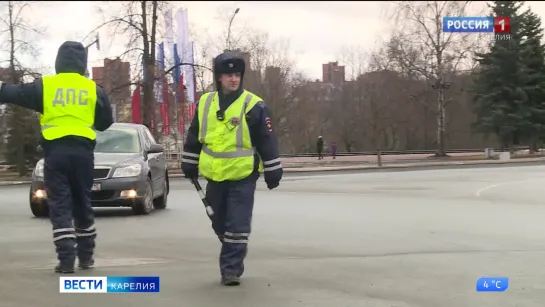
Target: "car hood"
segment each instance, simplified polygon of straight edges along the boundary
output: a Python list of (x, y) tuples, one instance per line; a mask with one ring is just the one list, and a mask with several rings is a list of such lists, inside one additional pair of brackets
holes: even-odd
[(95, 166), (111, 166), (128, 163), (132, 160), (136, 163), (143, 159), (140, 154), (130, 153), (124, 154), (126, 153), (99, 153), (95, 152), (94, 155), (95, 162)]
[[(136, 163), (143, 161), (141, 154), (135, 153), (100, 153), (94, 152), (94, 162), (95, 166), (116, 166), (120, 164), (130, 164), (131, 162)], [(37, 164), (44, 164), (44, 159), (42, 157)]]

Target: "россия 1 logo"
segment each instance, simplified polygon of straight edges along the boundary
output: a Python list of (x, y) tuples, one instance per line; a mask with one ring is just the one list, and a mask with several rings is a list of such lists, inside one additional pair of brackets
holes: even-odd
[(494, 33), (494, 40), (507, 40), (511, 39), (510, 17), (503, 17), (443, 17), (443, 32), (452, 33)]

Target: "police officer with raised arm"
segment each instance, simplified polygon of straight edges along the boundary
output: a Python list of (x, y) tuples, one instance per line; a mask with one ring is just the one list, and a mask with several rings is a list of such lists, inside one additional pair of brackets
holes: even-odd
[(240, 278), (244, 271), (244, 264), (250, 232), (256, 184), (260, 172), (264, 171), (265, 182), (270, 190), (279, 186), (283, 171), (278, 151), (277, 140), (274, 133), (268, 108), (260, 97), (242, 88), (246, 62), (239, 56), (228, 51), (217, 56), (214, 61), (214, 75), (217, 91), (206, 93), (201, 97), (187, 136), (182, 159), (182, 170), (187, 178), (197, 178), (199, 173), (207, 179), (206, 195), (215, 213), (212, 217), (212, 227), (222, 243), (220, 258), (220, 270), (222, 283), (227, 286), (235, 286), (240, 284)]
[(94, 220), (94, 213), (90, 204), (93, 178), (96, 131), (104, 131), (113, 124), (111, 105), (103, 90), (93, 81), (84, 76), (87, 66), (87, 51), (80, 42), (67, 41), (59, 47), (55, 64), (56, 75), (42, 77), (31, 83), (13, 85), (4, 83), (0, 84), (0, 103), (9, 103), (39, 112), (42, 131), (42, 146), (44, 154), (44, 181), (49, 209), (49, 214), (53, 229), (53, 239), (59, 262), (55, 269), (56, 273), (73, 273), (77, 256), (81, 270), (93, 268), (96, 231)]

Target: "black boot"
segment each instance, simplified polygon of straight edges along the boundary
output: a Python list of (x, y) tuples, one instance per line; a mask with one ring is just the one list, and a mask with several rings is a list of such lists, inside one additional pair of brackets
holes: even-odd
[(55, 272), (58, 273), (65, 274), (69, 274), (74, 273), (74, 263), (67, 263), (59, 262), (55, 268)]
[(239, 286), (240, 284), (240, 278), (236, 276), (230, 275), (226, 275), (228, 276), (222, 276), (222, 280), (221, 281), (224, 286)]
[(79, 268), (83, 270), (88, 270), (94, 268), (94, 259), (90, 258), (92, 259), (86, 260), (79, 260)]

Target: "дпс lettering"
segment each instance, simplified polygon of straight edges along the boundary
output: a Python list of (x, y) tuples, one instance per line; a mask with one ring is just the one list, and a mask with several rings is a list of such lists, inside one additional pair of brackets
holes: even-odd
[(88, 105), (88, 91), (84, 89), (77, 90), (77, 95), (76, 94), (76, 89), (72, 88), (57, 88), (54, 99), (51, 105), (55, 106), (58, 104), (64, 106), (68, 104), (76, 105), (76, 100), (78, 105)]

